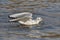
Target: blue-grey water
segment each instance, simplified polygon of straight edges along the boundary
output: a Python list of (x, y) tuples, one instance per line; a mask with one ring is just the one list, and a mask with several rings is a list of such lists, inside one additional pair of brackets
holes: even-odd
[[(24, 3), (24, 0), (20, 0), (21, 1), (17, 0), (17, 3), (16, 0), (0, 0), (0, 40), (60, 40), (60, 3), (57, 2), (57, 3), (47, 2), (47, 1), (41, 2), (41, 4), (39, 4), (39, 1), (37, 1), (38, 3), (36, 3), (37, 5), (35, 5), (35, 2), (30, 2), (35, 0), (31, 0), (31, 1)], [(16, 22), (16, 23), (15, 22), (9, 22), (10, 19), (8, 18), (8, 15), (10, 15), (10, 14), (20, 13), (20, 12), (25, 12), (25, 11), (32, 12), (33, 13), (33, 17), (36, 18), (37, 16), (42, 17), (43, 21), (39, 25), (28, 26), (33, 28), (24, 28), (24, 26), (21, 26), (19, 23)], [(23, 1), (23, 4), (19, 3)], [(26, 5), (30, 5), (30, 6), (26, 6)], [(30, 3), (30, 4), (27, 3)], [(32, 4), (30, 5), (30, 4)], [(25, 0), (26, 1), (26, 0)], [(23, 4), (24, 4), (24, 5)], [(25, 4), (26, 4), (26, 5)], [(32, 6), (31, 6), (32, 5)]]

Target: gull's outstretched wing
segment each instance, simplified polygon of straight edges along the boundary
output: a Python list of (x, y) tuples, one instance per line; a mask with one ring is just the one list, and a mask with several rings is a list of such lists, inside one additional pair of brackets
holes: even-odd
[(10, 18), (18, 18), (29, 17), (30, 18), (31, 17), (32, 19), (32, 13), (28, 12), (22, 12), (24, 13), (20, 13), (9, 15)]
[(32, 13), (28, 12), (22, 12), (24, 13), (20, 13), (9, 15), (10, 18), (15, 18), (8, 21), (26, 21), (32, 18)]
[(26, 17), (21, 17), (23, 18), (19, 18), (8, 20), (12, 22), (21, 21), (26, 22), (28, 20), (32, 18)]

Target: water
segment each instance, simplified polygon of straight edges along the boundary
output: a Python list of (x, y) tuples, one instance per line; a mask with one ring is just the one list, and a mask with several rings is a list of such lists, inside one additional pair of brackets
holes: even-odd
[[(39, 2), (37, 0), (38, 4), (36, 5), (35, 4), (34, 5), (32, 4), (32, 6), (26, 6), (25, 3), (23, 3), (25, 6), (22, 5), (23, 5), (18, 3), (19, 1), (17, 1), (16, 3), (14, 3), (15, 1), (13, 2), (8, 0), (0, 0), (0, 40), (60, 40), (60, 5), (59, 5), (60, 3), (49, 3), (45, 1), (45, 2), (41, 2), (43, 4), (41, 5), (42, 7), (40, 7)], [(10, 14), (19, 13), (19, 12), (23, 12), (23, 11), (29, 11), (29, 12), (33, 12), (33, 17), (36, 18), (37, 16), (39, 16), (43, 18), (43, 22), (37, 25), (33, 25), (33, 26), (28, 26), (33, 28), (24, 28), (25, 26), (21, 26), (21, 25), (19, 25), (19, 23), (11, 22), (8, 21), (9, 20), (8, 15), (10, 15)], [(48, 6), (46, 6), (47, 4)], [(23, 0), (22, 0), (23, 1)], [(34, 1), (34, 0), (33, 1)], [(30, 1), (31, 2), (31, 1)], [(35, 2), (34, 3), (35, 3)], [(47, 3), (48, 3), (48, 4)], [(29, 5), (29, 4), (28, 4)], [(43, 5), (43, 6), (42, 5)]]

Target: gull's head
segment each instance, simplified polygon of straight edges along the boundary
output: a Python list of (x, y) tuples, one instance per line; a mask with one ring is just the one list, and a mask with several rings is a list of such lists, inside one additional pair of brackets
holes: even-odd
[(38, 22), (39, 21), (42, 21), (42, 18), (41, 17), (37, 17)]

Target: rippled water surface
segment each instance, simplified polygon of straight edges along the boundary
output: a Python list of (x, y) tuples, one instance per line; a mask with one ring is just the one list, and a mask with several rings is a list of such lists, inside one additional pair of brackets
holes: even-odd
[[(30, 4), (28, 4), (29, 2), (27, 2), (25, 3), (23, 2), (24, 5), (20, 4), (23, 0), (22, 1), (20, 0), (20, 2), (18, 1), (16, 2), (16, 0), (14, 0), (12, 1), (12, 0), (0, 0), (0, 40), (60, 40), (60, 3), (51, 3), (49, 2), (49, 3), (45, 1), (45, 2), (41, 2), (41, 5), (39, 4), (39, 1), (37, 5), (36, 6), (34, 1), (34, 5), (33, 2), (31, 3), (32, 0), (30, 1), (31, 5)], [(24, 28), (25, 26), (21, 26), (21, 25), (19, 25), (19, 23), (17, 23), (17, 22), (15, 23), (15, 22), (10, 22), (8, 21), (9, 20), (8, 15), (16, 13), (25, 12), (25, 11), (28, 11), (28, 12), (33, 12), (33, 16), (35, 18), (38, 16), (42, 17), (43, 18), (43, 22), (37, 25), (33, 25), (33, 26), (28, 26), (33, 28)], [(30, 6), (26, 6), (26, 5), (30, 5)], [(26, 3), (27, 3), (27, 4)], [(25, 4), (26, 4), (26, 5)], [(32, 6), (31, 5), (32, 5)], [(41, 7), (40, 6), (41, 6)]]

